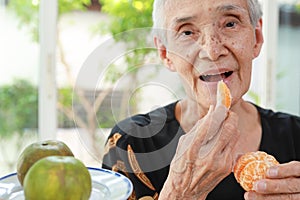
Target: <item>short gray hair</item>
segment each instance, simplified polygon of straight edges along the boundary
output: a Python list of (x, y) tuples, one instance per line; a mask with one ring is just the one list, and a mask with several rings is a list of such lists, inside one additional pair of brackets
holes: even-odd
[[(166, 17), (164, 13), (165, 4), (166, 4), (168, 0), (154, 0), (152, 17), (153, 21), (153, 29), (164, 29), (165, 27)], [(259, 4), (258, 0), (247, 0), (248, 6), (249, 15), (251, 23), (254, 27), (256, 26), (258, 21), (262, 16), (262, 12), (260, 2)], [(163, 36), (158, 33), (161, 32), (162, 31), (158, 31), (157, 35)], [(160, 38), (163, 39), (163, 38), (164, 37)]]

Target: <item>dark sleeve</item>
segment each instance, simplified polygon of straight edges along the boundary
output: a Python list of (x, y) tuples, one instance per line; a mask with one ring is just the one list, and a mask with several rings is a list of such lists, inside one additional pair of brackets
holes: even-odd
[(263, 134), (261, 143), (260, 150), (265, 151), (270, 154), (274, 155), (279, 162), (282, 163), (293, 161), (293, 160), (300, 161), (300, 117), (284, 113), (278, 112), (273, 112), (269, 110), (261, 110), (262, 126), (263, 130)]
[(122, 173), (130, 179), (133, 184), (134, 192), (132, 199), (138, 199), (145, 196), (151, 196), (155, 199), (158, 199), (158, 195), (161, 190), (168, 175), (170, 163), (175, 153), (179, 139), (184, 133), (180, 127), (178, 122), (175, 117), (174, 112), (176, 102), (163, 107), (158, 108), (148, 113), (136, 115), (121, 121), (113, 128), (107, 141), (103, 161), (103, 168), (105, 168)]
[(293, 134), (294, 141), (295, 153), (296, 156), (295, 157), (296, 160), (300, 161), (300, 117), (292, 117), (291, 122), (292, 126), (291, 127), (292, 130), (291, 131)]
[(155, 199), (157, 199), (158, 195), (150, 180), (144, 172), (139, 168), (139, 164), (134, 156), (134, 149), (132, 149), (132, 145), (130, 145), (131, 141), (131, 137), (124, 133), (116, 126), (112, 130), (110, 136), (109, 136), (105, 147), (105, 151), (102, 164), (103, 168), (115, 171), (120, 173), (124, 175), (130, 179), (134, 187), (132, 195), (129, 199), (138, 199), (144, 196), (151, 196)]

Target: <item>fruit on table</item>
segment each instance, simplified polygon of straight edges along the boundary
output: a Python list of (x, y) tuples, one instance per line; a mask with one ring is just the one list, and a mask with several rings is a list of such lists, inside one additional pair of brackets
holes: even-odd
[(257, 151), (255, 152), (251, 152), (247, 153), (240, 157), (234, 167), (234, 175), (238, 183), (247, 191), (253, 190), (253, 186), (254, 182), (264, 178), (266, 177), (266, 172), (269, 167), (276, 165), (280, 164), (279, 163), (273, 156), (266, 153), (266, 152), (261, 151)]
[(92, 186), (91, 176), (88, 170), (82, 162), (74, 157), (70, 156), (48, 156), (37, 161), (28, 171), (25, 177), (24, 182), (24, 194), (26, 200), (88, 200), (91, 194)]
[(23, 184), (24, 178), (26, 174), (29, 169), (34, 163), (40, 159), (45, 157), (54, 155), (69, 156), (74, 156), (71, 150), (70, 149), (64, 142), (56, 140), (45, 140), (47, 141), (36, 142), (31, 144), (24, 149), (18, 159), (17, 164), (17, 176), (19, 181), (22, 186)]

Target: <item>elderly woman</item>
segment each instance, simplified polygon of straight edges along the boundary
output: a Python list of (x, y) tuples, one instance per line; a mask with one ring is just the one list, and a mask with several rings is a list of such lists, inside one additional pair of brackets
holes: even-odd
[[(258, 0), (155, 0), (153, 13), (154, 27), (154, 42), (158, 50), (159, 55), (165, 66), (171, 71), (179, 74), (186, 93), (186, 97), (171, 104), (146, 114), (133, 116), (118, 123), (113, 129), (107, 143), (107, 151), (103, 160), (103, 167), (124, 173), (130, 178), (135, 188), (131, 199), (228, 199), (232, 200), (241, 199), (300, 199), (300, 118), (287, 114), (274, 112), (245, 101), (242, 97), (248, 91), (251, 78), (252, 62), (260, 53), (263, 43), (261, 11)], [(245, 192), (236, 181), (232, 173), (233, 166), (239, 156), (245, 153), (260, 150), (274, 155), (281, 164), (270, 168), (266, 173), (266, 178), (255, 182), (253, 191)], [(216, 103), (217, 84), (221, 79), (231, 90), (232, 101), (230, 109)]]

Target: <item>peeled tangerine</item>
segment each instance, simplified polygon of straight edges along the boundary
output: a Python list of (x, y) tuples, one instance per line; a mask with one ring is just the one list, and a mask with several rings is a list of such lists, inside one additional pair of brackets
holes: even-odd
[(278, 165), (279, 163), (273, 156), (266, 153), (262, 151), (257, 151), (255, 152), (251, 152), (247, 153), (240, 157), (234, 167), (234, 175), (238, 183), (247, 191), (253, 190), (253, 186), (254, 182), (255, 182), (266, 177), (265, 175), (268, 168), (275, 165)]
[(231, 104), (232, 97), (231, 96), (230, 91), (226, 84), (222, 80), (218, 82), (217, 93), (217, 105), (223, 105), (228, 109), (230, 108)]

